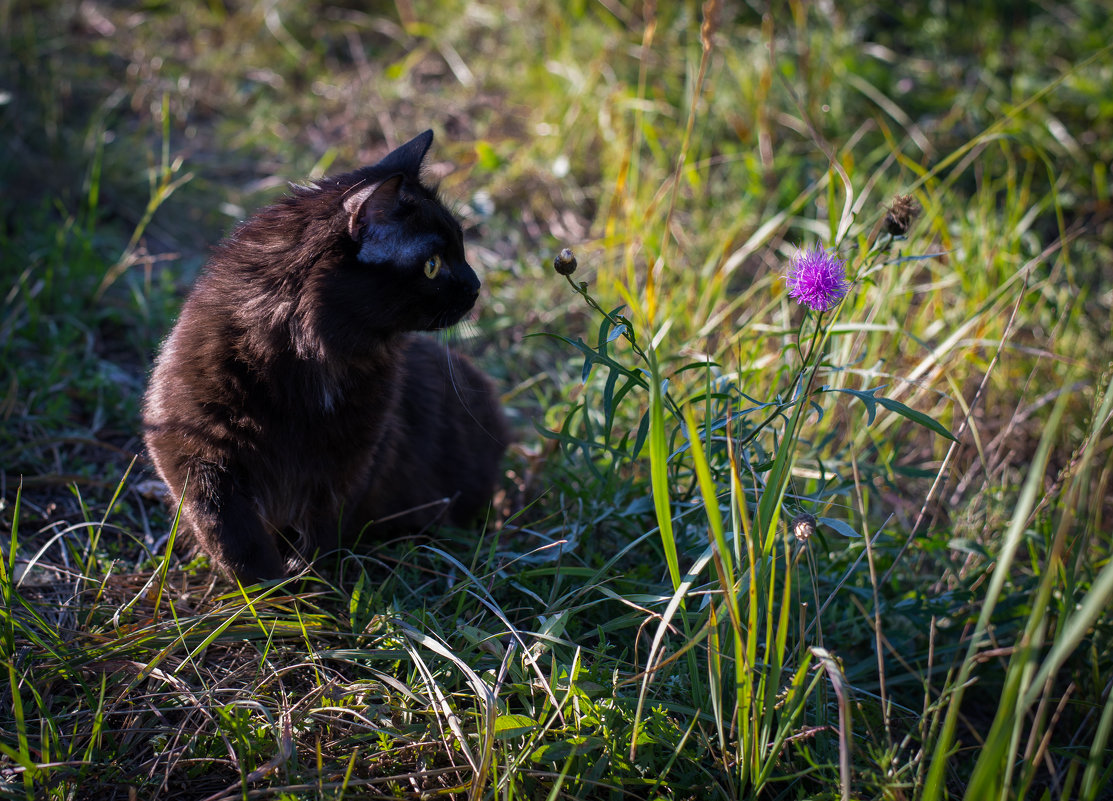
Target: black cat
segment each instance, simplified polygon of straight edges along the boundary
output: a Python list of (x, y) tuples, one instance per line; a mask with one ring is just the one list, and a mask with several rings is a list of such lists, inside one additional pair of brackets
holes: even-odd
[(220, 567), (245, 582), (283, 576), (290, 557), (332, 547), (370, 522), (376, 535), (423, 528), (442, 521), (464, 526), (489, 505), (509, 434), (490, 381), (464, 358), (429, 338), (408, 333), (451, 327), (474, 307), (481, 283), (465, 259), (461, 226), (418, 175), (434, 135), (428, 130), (373, 165), (302, 188), (239, 225), (216, 249), (161, 349), (144, 402), (145, 442), (158, 472), (182, 507), (183, 527)]

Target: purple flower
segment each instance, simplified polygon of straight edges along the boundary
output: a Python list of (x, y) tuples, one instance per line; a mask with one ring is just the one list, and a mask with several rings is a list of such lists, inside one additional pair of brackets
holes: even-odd
[(849, 286), (845, 273), (845, 261), (826, 251), (817, 244), (812, 249), (798, 250), (792, 259), (789, 271), (786, 279), (790, 297), (817, 312), (823, 312), (834, 308), (847, 293)]

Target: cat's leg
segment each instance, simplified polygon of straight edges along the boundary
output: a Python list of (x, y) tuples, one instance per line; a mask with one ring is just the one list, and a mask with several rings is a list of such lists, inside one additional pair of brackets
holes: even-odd
[(194, 462), (187, 474), (182, 504), (183, 514), (197, 543), (224, 571), (233, 575), (245, 584), (282, 577), (285, 573), (284, 563), (273, 534), (260, 518), (253, 502), (226, 470), (209, 462)]
[(413, 337), (407, 350), (405, 400), (399, 410), (404, 434), (395, 475), (409, 478), (408, 486), (419, 487), (425, 501), (441, 498), (452, 499), (446, 514), (443, 506), (437, 510), (441, 521), (464, 527), (485, 513), (497, 484), (502, 456), (511, 437), (491, 381), (464, 357), (426, 337)]

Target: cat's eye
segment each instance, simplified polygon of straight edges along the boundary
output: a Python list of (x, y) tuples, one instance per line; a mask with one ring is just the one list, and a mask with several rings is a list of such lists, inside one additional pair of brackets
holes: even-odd
[(424, 265), (424, 272), (427, 277), (431, 279), (435, 278), (441, 269), (442, 261), (440, 255), (435, 255), (427, 259)]

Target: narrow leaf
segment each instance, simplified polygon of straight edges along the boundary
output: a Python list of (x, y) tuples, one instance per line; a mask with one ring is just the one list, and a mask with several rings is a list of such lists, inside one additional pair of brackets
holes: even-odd
[(867, 390), (857, 390), (845, 388), (825, 388), (820, 391), (844, 393), (856, 397), (866, 405), (868, 417), (867, 424), (872, 425), (875, 418), (877, 404), (918, 424), (951, 441), (957, 441), (953, 435), (941, 424), (927, 415), (911, 408), (898, 401), (882, 397), (878, 397), (874, 394), (883, 389), (885, 385)]

